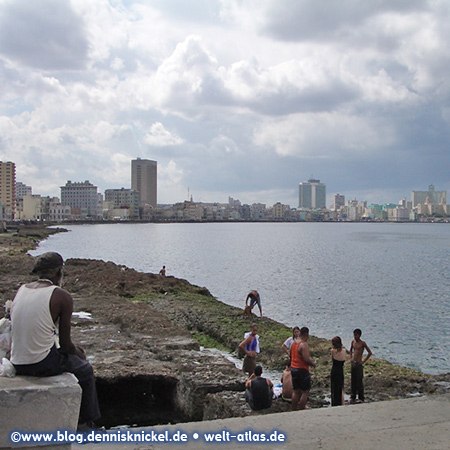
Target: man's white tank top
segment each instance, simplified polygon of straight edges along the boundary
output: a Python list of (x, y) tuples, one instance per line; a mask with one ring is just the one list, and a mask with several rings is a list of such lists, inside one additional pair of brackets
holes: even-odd
[(41, 361), (48, 355), (56, 340), (56, 329), (50, 311), (50, 299), (56, 286), (51, 286), (33, 289), (23, 285), (18, 291), (11, 307), (11, 330), (12, 336), (11, 363), (20, 365), (37, 363)]

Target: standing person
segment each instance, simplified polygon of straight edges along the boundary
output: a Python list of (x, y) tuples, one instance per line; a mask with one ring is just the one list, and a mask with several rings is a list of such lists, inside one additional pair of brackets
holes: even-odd
[(306, 326), (301, 328), (299, 338), (294, 340), (291, 349), (291, 371), (293, 387), (292, 402), (292, 409), (293, 411), (297, 410), (297, 405), (300, 410), (305, 410), (311, 386), (311, 379), (309, 370), (310, 366), (316, 367), (315, 363), (311, 358), (308, 344), (307, 342), (309, 338), (309, 330)]
[(332, 359), (331, 380), (331, 405), (335, 406), (344, 405), (344, 375), (343, 368), (346, 358), (347, 351), (343, 346), (341, 338), (338, 336), (334, 336), (331, 341), (332, 345), (331, 355)]
[(290, 352), (292, 344), (295, 339), (299, 338), (300, 334), (300, 328), (296, 325), (293, 329), (293, 336), (288, 338), (282, 345), (283, 350), (287, 355), (290, 359), (291, 355)]
[(256, 365), (256, 355), (260, 352), (258, 331), (258, 327), (256, 324), (252, 324), (250, 332), (245, 333), (243, 341), (239, 345), (239, 347), (245, 354), (242, 371), (250, 376), (254, 372)]
[[(354, 338), (351, 344), (350, 350), (351, 372), (351, 396), (350, 403), (356, 403), (356, 397), (358, 394), (358, 403), (364, 402), (365, 398), (364, 396), (363, 375), (363, 366), (371, 356), (372, 352), (365, 342), (361, 340), (362, 331), (358, 328), (354, 330)], [(365, 349), (367, 354), (363, 361), (363, 355)]]
[(270, 379), (262, 377), (262, 367), (258, 365), (255, 368), (254, 372), (245, 383), (246, 391), (246, 399), (253, 410), (260, 410), (270, 408), (272, 404), (272, 392), (273, 384)]
[[(253, 290), (247, 295), (245, 303), (245, 311), (249, 311), (248, 308), (253, 309), (253, 308), (257, 303), (260, 312), (260, 316), (262, 319), (262, 309), (260, 296), (258, 292), (259, 291)], [(250, 304), (247, 303), (250, 298)]]
[(166, 269), (164, 264), (163, 266), (159, 273), (160, 276), (165, 277), (166, 275)]
[[(73, 310), (73, 300), (70, 294), (59, 287), (63, 276), (63, 258), (57, 253), (49, 252), (41, 255), (37, 258), (32, 272), (40, 276), (37, 281), (21, 286), (16, 295), (11, 308), (11, 326), (12, 334), (11, 361), (15, 368), (18, 375), (28, 375), (42, 377), (57, 375), (66, 372), (71, 372), (76, 376), (82, 389), (82, 395), (79, 424), (83, 428), (94, 428), (94, 422), (100, 418), (94, 374), (92, 367), (86, 359), (85, 351), (71, 341), (71, 318)], [(59, 347), (56, 336), (56, 325), (59, 321)]]

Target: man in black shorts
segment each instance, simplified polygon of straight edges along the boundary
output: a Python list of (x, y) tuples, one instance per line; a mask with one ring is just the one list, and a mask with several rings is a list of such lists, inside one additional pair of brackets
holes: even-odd
[(291, 348), (291, 371), (293, 387), (292, 402), (292, 410), (296, 411), (298, 406), (300, 410), (305, 409), (311, 386), (311, 379), (309, 369), (310, 366), (314, 367), (316, 366), (315, 362), (311, 360), (309, 348), (307, 343), (309, 336), (309, 329), (306, 327), (302, 327), (300, 331), (300, 338), (295, 340), (294, 341)]

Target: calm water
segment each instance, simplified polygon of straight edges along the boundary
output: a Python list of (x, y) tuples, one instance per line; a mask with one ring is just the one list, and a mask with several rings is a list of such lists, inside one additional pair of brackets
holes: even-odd
[(312, 334), (328, 338), (340, 335), (348, 349), (354, 327), (363, 329), (363, 337), (377, 357), (433, 374), (450, 372), (450, 226), (445, 224), (269, 223), (209, 223), (205, 224), (124, 224), (67, 226), (70, 232), (54, 235), (40, 245), (33, 255), (48, 251), (58, 251), (66, 258), (90, 258), (116, 262), (146, 272), (158, 273), (162, 265), (166, 265), (167, 274), (187, 279), (194, 284), (207, 287), (222, 302), (241, 307), (249, 290), (256, 289), (261, 293), (263, 314), (291, 326), (308, 326)]

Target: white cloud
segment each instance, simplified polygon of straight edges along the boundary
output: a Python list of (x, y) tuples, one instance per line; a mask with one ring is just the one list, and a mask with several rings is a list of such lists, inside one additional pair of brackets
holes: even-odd
[(162, 123), (156, 121), (150, 128), (150, 132), (143, 137), (144, 142), (151, 146), (157, 146), (162, 147), (183, 144), (184, 140), (175, 134), (170, 132), (166, 130)]
[(448, 24), (450, 6), (445, 0), (398, 2), (382, 1), (363, 3), (347, 0), (335, 4), (298, 0), (279, 1), (271, 0), (192, 0), (188, 11), (180, 0), (131, 1), (45, 0), (36, 5), (24, 0), (4, 0), (0, 4), (0, 160), (16, 160), (18, 179), (33, 186), (36, 193), (59, 195), (59, 186), (67, 180), (90, 180), (102, 189), (129, 185), (129, 161), (139, 155), (158, 160), (160, 179), (159, 197), (167, 202), (186, 198), (187, 186), (208, 200), (215, 195), (240, 197), (239, 192), (249, 196), (289, 196), (312, 173), (335, 190), (352, 189), (355, 193), (392, 183), (391, 192), (406, 191), (434, 182), (439, 189), (449, 188), (448, 171), (450, 79), (450, 30)]

